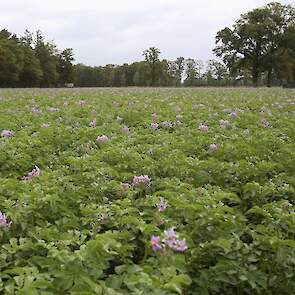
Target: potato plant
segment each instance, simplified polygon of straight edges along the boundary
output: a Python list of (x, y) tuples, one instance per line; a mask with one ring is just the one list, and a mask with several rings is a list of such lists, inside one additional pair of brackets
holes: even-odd
[(86, 89), (1, 90), (0, 96), (0, 294), (44, 295), (67, 294), (79, 295), (102, 294), (123, 294), (246, 295), (251, 294), (292, 295), (295, 289), (295, 210), (295, 94), (293, 90), (271, 89), (173, 89), (115, 88), (105, 89)]

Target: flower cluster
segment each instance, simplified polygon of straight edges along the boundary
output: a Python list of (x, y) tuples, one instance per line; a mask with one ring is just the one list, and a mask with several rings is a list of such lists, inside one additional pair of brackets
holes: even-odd
[(9, 130), (4, 130), (1, 132), (1, 136), (4, 137), (8, 138), (13, 136), (14, 134), (14, 132)]
[(219, 123), (220, 127), (224, 129), (227, 128), (228, 124), (229, 126), (229, 121), (227, 120), (220, 120)]
[(39, 114), (43, 112), (37, 107), (34, 107), (33, 106), (32, 111), (34, 114)]
[(29, 181), (35, 178), (40, 176), (41, 172), (41, 171), (36, 165), (35, 167), (32, 171), (27, 174), (27, 176), (22, 177), (22, 180), (27, 181)]
[(160, 123), (160, 126), (163, 128), (169, 129), (174, 127), (174, 123), (169, 121), (164, 121)]
[(200, 124), (198, 128), (200, 131), (205, 133), (208, 132), (209, 128), (206, 124)]
[(96, 142), (100, 145), (106, 143), (110, 140), (106, 135), (101, 135), (103, 136), (99, 136), (96, 138)]
[(261, 123), (264, 128), (268, 128), (270, 125), (270, 124), (264, 117), (261, 121)]
[(228, 115), (233, 119), (234, 119), (238, 117), (238, 116), (237, 112), (233, 111)]
[(218, 149), (218, 145), (214, 143), (209, 146), (209, 151), (212, 152), (216, 151)]
[(93, 119), (89, 124), (90, 127), (95, 128), (97, 123), (96, 119)]
[(156, 123), (151, 123), (151, 127), (154, 131), (155, 130), (158, 128), (158, 124)]
[(128, 126), (124, 126), (122, 129), (122, 133), (125, 134), (129, 134), (130, 130), (129, 130)]
[(12, 222), (8, 222), (7, 218), (6, 218), (5, 214), (0, 211), (0, 227), (7, 228), (9, 228), (11, 226)]
[(162, 212), (166, 210), (167, 206), (167, 203), (162, 197), (157, 205), (157, 209), (158, 207), (159, 212)]
[(187, 248), (187, 244), (185, 239), (178, 239), (178, 237), (173, 228), (164, 231), (164, 238), (162, 239), (158, 236), (152, 236), (150, 241), (153, 251), (160, 251), (167, 247), (171, 249), (176, 252), (184, 252)]
[(134, 176), (133, 179), (133, 186), (138, 187), (148, 187), (150, 184), (150, 180), (149, 176), (145, 175), (142, 175), (138, 176)]

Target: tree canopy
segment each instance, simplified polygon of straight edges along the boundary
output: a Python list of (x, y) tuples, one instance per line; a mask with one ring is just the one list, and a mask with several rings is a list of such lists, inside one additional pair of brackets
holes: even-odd
[(0, 87), (62, 87), (72, 83), (76, 86), (83, 87), (166, 86), (180, 87), (211, 86), (222, 86), (295, 85), (295, 8), (290, 5), (284, 5), (277, 2), (273, 2), (244, 14), (230, 27), (226, 27), (216, 33), (216, 46), (213, 51), (217, 55), (217, 60), (211, 59), (205, 62), (195, 58), (179, 56), (173, 60), (161, 59), (161, 49), (152, 46), (142, 52), (143, 59), (129, 64), (125, 63), (121, 65), (109, 64), (102, 66), (90, 66), (79, 63), (74, 65), (74, 54), (72, 48), (59, 49), (54, 42), (46, 40), (40, 31), (33, 33), (26, 30), (22, 37), (12, 33), (5, 29), (0, 31)]

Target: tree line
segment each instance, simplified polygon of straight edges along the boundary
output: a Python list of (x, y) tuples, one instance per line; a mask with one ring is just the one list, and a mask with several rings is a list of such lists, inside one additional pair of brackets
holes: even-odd
[(73, 50), (69, 48), (60, 51), (52, 41), (46, 41), (40, 31), (33, 33), (26, 31), (24, 36), (19, 37), (5, 30), (0, 31), (0, 87), (49, 87), (64, 86), (71, 83), (79, 87), (114, 87), (137, 86), (172, 86), (176, 87), (185, 86), (227, 86), (242, 85), (246, 86), (273, 85), (295, 85), (295, 8), (290, 5), (282, 5), (276, 1), (242, 15), (231, 28), (227, 27), (216, 33), (216, 46), (213, 51), (219, 59), (205, 62), (191, 58), (178, 57), (174, 60), (160, 59), (160, 49), (151, 47), (143, 52), (143, 60), (129, 64), (125, 63), (121, 65), (110, 64), (103, 66), (88, 66), (80, 63), (74, 64)]
[(73, 50), (69, 48), (60, 51), (54, 43), (45, 40), (40, 31), (33, 33), (26, 31), (24, 35), (19, 37), (5, 29), (0, 31), (0, 86), (5, 87), (52, 87), (61, 86), (74, 81), (74, 68), (73, 63), (74, 59), (73, 54)]

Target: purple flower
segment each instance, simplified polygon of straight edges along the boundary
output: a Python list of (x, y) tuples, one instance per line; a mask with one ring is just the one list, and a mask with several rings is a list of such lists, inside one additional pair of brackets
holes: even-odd
[(102, 136), (98, 136), (96, 139), (96, 141), (99, 145), (107, 143), (109, 140), (109, 138), (107, 136), (103, 135)]
[(122, 133), (125, 134), (129, 134), (130, 130), (129, 130), (128, 126), (124, 126), (122, 129)]
[(158, 207), (159, 212), (162, 212), (166, 210), (167, 206), (167, 203), (166, 202), (162, 197), (157, 205), (157, 209)]
[(261, 121), (261, 123), (264, 128), (268, 128), (270, 125), (270, 124), (267, 120), (263, 118)]
[(152, 236), (150, 241), (152, 249), (154, 250), (152, 251), (161, 251), (162, 249), (162, 244), (161, 246), (160, 242), (161, 244), (160, 237), (156, 236)]
[(176, 234), (173, 228), (171, 228), (164, 231), (164, 240), (163, 240), (165, 244), (169, 246), (171, 248), (172, 248), (175, 241), (177, 237), (176, 238)]
[(14, 134), (14, 132), (9, 130), (4, 130), (1, 132), (1, 136), (4, 137), (9, 138), (13, 136)]
[(0, 227), (7, 228), (9, 228), (11, 226), (12, 222), (8, 222), (8, 220), (6, 218), (5, 214), (0, 211)]
[(212, 152), (216, 151), (218, 149), (218, 145), (214, 143), (209, 146), (209, 151)]
[(97, 119), (93, 119), (89, 124), (90, 127), (95, 128), (97, 123), (96, 120)]
[(164, 128), (168, 129), (173, 127), (174, 126), (172, 122), (168, 121), (164, 121), (160, 123), (160, 125), (163, 129)]
[(150, 185), (150, 180), (149, 176), (145, 175), (142, 175), (138, 176), (134, 176), (133, 179), (133, 185), (136, 187), (146, 187)]
[(229, 121), (227, 120), (220, 120), (219, 123), (220, 127), (224, 129), (229, 125)]
[(86, 105), (84, 104), (87, 103), (83, 100), (79, 100), (77, 104), (80, 106)]
[(174, 251), (177, 252), (184, 252), (187, 248), (186, 240), (185, 239), (181, 240), (177, 239), (177, 236), (173, 228), (171, 228), (169, 229), (164, 231), (164, 238), (163, 242), (170, 248)]
[(200, 124), (198, 128), (200, 131), (205, 133), (208, 132), (209, 128), (206, 124)]
[(41, 125), (41, 128), (48, 128), (50, 125), (46, 123), (45, 123)]
[(41, 172), (41, 170), (37, 167), (39, 166), (35, 166), (35, 168), (30, 172), (29, 172), (27, 176), (22, 177), (22, 180), (27, 181), (33, 180), (32, 179), (40, 176)]
[(33, 107), (32, 110), (33, 113), (38, 114), (42, 113), (42, 111), (37, 107)]
[(237, 112), (233, 111), (228, 115), (232, 118), (233, 118), (233, 119), (238, 117), (238, 116)]
[(151, 123), (151, 127), (154, 131), (155, 130), (158, 128), (158, 124), (156, 123)]
[(184, 239), (182, 240), (175, 240), (171, 248), (173, 250), (176, 252), (184, 252), (187, 248), (186, 240)]

